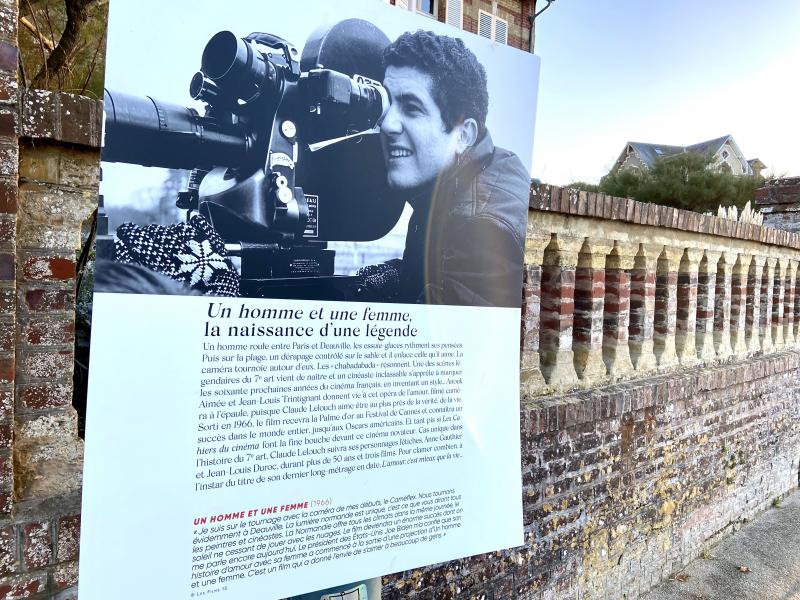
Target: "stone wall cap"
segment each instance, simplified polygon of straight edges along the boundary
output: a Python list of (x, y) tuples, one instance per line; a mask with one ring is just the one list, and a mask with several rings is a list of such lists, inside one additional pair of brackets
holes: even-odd
[[(776, 229), (750, 223), (743, 223), (711, 215), (706, 215), (687, 210), (649, 203), (642, 203), (630, 199), (613, 197), (600, 193), (586, 192), (583, 202), (577, 190), (546, 184), (534, 184), (530, 187), (529, 208), (533, 210), (557, 212), (609, 220), (618, 220), (632, 223), (708, 234), (800, 249), (800, 234)], [(787, 180), (800, 183), (800, 177)]]
[(69, 93), (34, 89), (22, 90), (20, 97), (20, 131), (21, 137), (75, 144), (96, 148), (100, 148), (103, 107), (102, 101)]

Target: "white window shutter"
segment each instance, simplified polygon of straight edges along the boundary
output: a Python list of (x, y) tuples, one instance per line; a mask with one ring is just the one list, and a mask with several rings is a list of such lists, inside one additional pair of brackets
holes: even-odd
[(478, 35), (492, 40), (492, 23), (493, 19), (491, 14), (481, 10), (479, 12)]
[(407, 10), (408, 8), (408, 0), (396, 0), (395, 4), (396, 6)]
[(508, 41), (508, 25), (507, 21), (499, 18), (495, 18), (495, 32), (494, 39), (499, 43), (507, 45)]
[(463, 0), (446, 0), (446, 23), (460, 29), (463, 29)]

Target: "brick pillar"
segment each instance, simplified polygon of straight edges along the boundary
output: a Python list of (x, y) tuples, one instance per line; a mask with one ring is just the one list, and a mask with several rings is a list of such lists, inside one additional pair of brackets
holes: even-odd
[(794, 334), (794, 323), (796, 318), (795, 311), (796, 289), (796, 278), (798, 261), (790, 259), (787, 262), (786, 275), (784, 279), (784, 329), (783, 333), (785, 348), (795, 347), (796, 341)]
[(584, 239), (553, 234), (550, 243), (544, 251), (542, 273), (541, 318), (540, 341), (541, 369), (547, 383), (555, 389), (565, 389), (575, 385), (578, 381), (574, 365), (574, 356), (572, 347), (573, 329), (575, 273), (579, 249)]
[(743, 357), (748, 353), (747, 332), (749, 331), (747, 322), (748, 298), (748, 287), (750, 267), (755, 268), (752, 264), (754, 256), (746, 254), (738, 254), (732, 273), (732, 284), (730, 330), (733, 353), (738, 357)]
[(706, 361), (714, 359), (716, 355), (714, 341), (715, 311), (716, 305), (715, 300), (718, 264), (722, 253), (706, 250), (699, 266), (698, 273), (697, 298), (696, 343), (697, 355), (701, 360)]
[(749, 351), (754, 352), (761, 349), (760, 342), (759, 329), (761, 305), (761, 291), (763, 272), (766, 258), (762, 256), (754, 256), (750, 264), (747, 279), (747, 307), (746, 314), (747, 346)]
[(523, 277), (523, 297), (521, 331), (521, 362), (520, 379), (523, 396), (530, 396), (535, 395), (544, 387), (545, 383), (541, 370), (539, 348), (541, 281), (541, 275), (543, 252), (550, 240), (550, 236), (529, 231), (526, 238), (525, 263)]
[(606, 367), (603, 361), (603, 317), (605, 293), (605, 268), (606, 256), (613, 246), (610, 241), (586, 238), (579, 253), (576, 271), (573, 348), (576, 373), (585, 383), (594, 384), (606, 376)]
[(699, 261), (703, 254), (703, 250), (691, 249), (685, 249), (679, 265), (677, 290), (676, 335), (676, 351), (681, 365), (695, 365), (698, 361), (696, 347), (696, 328)]
[(74, 598), (77, 593), (78, 549), (83, 443), (78, 436), (77, 415), (72, 406), (72, 375), (74, 342), (75, 256), (81, 245), (81, 229), (96, 206), (99, 165), (99, 103), (91, 99), (44, 91), (28, 91), (21, 109), (22, 132), (19, 150), (17, 239), (15, 249), (17, 298), (16, 313), (14, 436), (14, 525), (20, 545), (15, 578), (0, 583), (25, 592), (36, 598)]
[(631, 272), (634, 266), (634, 258), (637, 248), (634, 244), (621, 243), (615, 240), (614, 246), (606, 261), (606, 284), (603, 343), (603, 356), (610, 378), (616, 380), (634, 371), (630, 356), (629, 337), (631, 282)]
[(681, 248), (665, 246), (657, 261), (656, 292), (654, 328), (654, 350), (658, 363), (659, 369), (669, 367), (678, 363), (675, 344), (677, 305), (677, 283), (679, 262), (683, 253)]
[(773, 346), (775, 350), (783, 349), (785, 345), (784, 340), (785, 287), (785, 281), (788, 269), (787, 259), (779, 258), (776, 262), (772, 289), (773, 291), (772, 314), (772, 331), (771, 333)]
[(0, 595), (8, 597), (15, 586), (29, 582), (33, 594), (42, 591), (45, 585), (39, 581), (25, 582), (25, 575), (20, 575), (23, 568), (19, 559), (22, 541), (19, 529), (12, 521), (13, 486), (14, 482), (13, 465), (14, 382), (15, 310), (15, 287), (16, 218), (18, 202), (18, 118), (19, 108), (17, 75), (18, 69), (17, 28), (18, 14), (16, 1), (1, 0), (0, 4), (3, 26), (0, 30)]
[(772, 336), (772, 320), (774, 300), (773, 291), (777, 259), (773, 258), (767, 258), (765, 264), (761, 281), (761, 306), (759, 318), (759, 327), (760, 349), (764, 352), (769, 352), (773, 351), (774, 347)]
[(632, 363), (638, 373), (644, 374), (655, 370), (657, 364), (654, 352), (654, 328), (656, 277), (656, 269), (658, 257), (663, 248), (663, 245), (640, 244), (638, 252), (634, 258), (634, 264), (631, 275), (630, 317), (629, 332), (629, 345)]
[(794, 288), (794, 297), (793, 316), (794, 320), (793, 327), (793, 333), (796, 344), (800, 344), (800, 264), (795, 262), (796, 267), (794, 271), (795, 275), (793, 290)]
[(722, 253), (717, 266), (714, 299), (714, 314), (713, 337), (715, 354), (718, 359), (725, 359), (733, 354), (731, 338), (732, 279), (734, 266), (737, 256), (735, 252), (727, 251)]

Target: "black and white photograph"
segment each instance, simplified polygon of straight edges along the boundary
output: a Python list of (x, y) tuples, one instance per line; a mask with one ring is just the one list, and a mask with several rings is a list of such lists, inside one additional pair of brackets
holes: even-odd
[(512, 307), (519, 306), (539, 61), (535, 57), (381, 2), (370, 0), (339, 6), (317, 1), (285, 3), (231, 3), (222, 11), (211, 1), (150, 23), (146, 41), (135, 25), (143, 8), (115, 5), (111, 10), (130, 14), (112, 15), (106, 80), (102, 194), (108, 226), (98, 243), (97, 291)]
[[(301, 600), (380, 599), (381, 575), (523, 544), (518, 353), (522, 277), (539, 58), (382, 0), (282, 2), (143, 1), (110, 3), (101, 184), (87, 415), (81, 539), (81, 598), (105, 600), (110, 584), (133, 559), (159, 583), (158, 598), (297, 598)], [(142, 591), (134, 586), (120, 592), (120, 600), (133, 600)]]

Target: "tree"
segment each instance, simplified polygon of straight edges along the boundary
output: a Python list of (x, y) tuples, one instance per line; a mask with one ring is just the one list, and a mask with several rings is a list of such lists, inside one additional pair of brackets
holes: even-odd
[(21, 25), (19, 36), (23, 87), (56, 90), (102, 97), (107, 11), (107, 0), (21, 0), (19, 21)]
[(592, 184), (587, 182), (581, 181), (574, 181), (567, 185), (566, 187), (582, 191), (591, 192), (599, 192), (601, 187), (597, 184)]
[(694, 153), (682, 153), (674, 156), (658, 158), (650, 171), (620, 170), (606, 176), (600, 181), (600, 191), (614, 196), (631, 198), (644, 202), (660, 204), (700, 212), (716, 211), (719, 206), (736, 206), (741, 210), (748, 201), (753, 201), (755, 189), (763, 185), (763, 178), (752, 176), (736, 176), (730, 173), (709, 169), (712, 157)]

